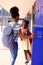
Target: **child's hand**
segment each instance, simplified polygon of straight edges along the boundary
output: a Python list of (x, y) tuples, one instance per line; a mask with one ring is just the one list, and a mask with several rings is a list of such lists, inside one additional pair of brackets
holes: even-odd
[(31, 36), (31, 38), (34, 38), (36, 35), (32, 33)]
[(35, 33), (34, 35), (33, 33), (26, 38), (29, 38), (30, 39), (35, 37)]

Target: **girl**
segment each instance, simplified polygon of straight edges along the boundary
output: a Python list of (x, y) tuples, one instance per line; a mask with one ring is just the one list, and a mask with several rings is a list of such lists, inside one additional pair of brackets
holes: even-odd
[(29, 61), (29, 57), (31, 60), (31, 52), (29, 50), (31, 49), (31, 45), (29, 44), (32, 42), (32, 38), (35, 36), (32, 34), (31, 34), (28, 28), (29, 21), (24, 20), (24, 23), (23, 21), (21, 32), (24, 37), (25, 35), (25, 38), (20, 40), (22, 41), (22, 43), (25, 56), (26, 60), (25, 64), (26, 63), (30, 62)]

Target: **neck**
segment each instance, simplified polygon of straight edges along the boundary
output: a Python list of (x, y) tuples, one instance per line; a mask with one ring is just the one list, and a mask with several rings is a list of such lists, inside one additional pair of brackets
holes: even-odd
[(16, 19), (14, 18), (11, 20), (14, 22), (16, 22)]

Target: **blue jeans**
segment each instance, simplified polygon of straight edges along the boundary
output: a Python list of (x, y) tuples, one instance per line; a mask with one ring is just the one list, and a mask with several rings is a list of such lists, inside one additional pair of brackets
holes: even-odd
[(18, 45), (16, 41), (13, 46), (14, 47), (10, 49), (11, 56), (10, 59), (10, 65), (14, 65), (17, 55), (18, 49)]

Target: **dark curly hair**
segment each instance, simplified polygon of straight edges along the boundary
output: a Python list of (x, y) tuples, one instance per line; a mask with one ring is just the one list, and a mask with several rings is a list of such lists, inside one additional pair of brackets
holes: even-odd
[(25, 24), (28, 25), (29, 23), (29, 21), (28, 20), (24, 20)]
[(16, 18), (16, 16), (19, 16), (19, 11), (18, 7), (15, 6), (10, 9), (10, 13), (12, 17), (12, 18)]

